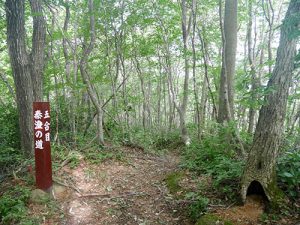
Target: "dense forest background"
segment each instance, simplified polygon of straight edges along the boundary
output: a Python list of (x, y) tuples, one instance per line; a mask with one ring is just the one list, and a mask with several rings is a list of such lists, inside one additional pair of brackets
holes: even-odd
[[(269, 200), (273, 202), (275, 194), (267, 188), (273, 179), (278, 180), (278, 184), (299, 211), (300, 149), (300, 108), (299, 55), (295, 55), (299, 48), (299, 0), (243, 0), (239, 1), (187, 0), (178, 1), (156, 0), (108, 0), (53, 1), (24, 0), (19, 3), (15, 1), (0, 1), (0, 156), (0, 180), (6, 179), (17, 165), (32, 164), (33, 142), (32, 128), (25, 129), (32, 120), (24, 121), (32, 111), (28, 99), (51, 102), (51, 137), (54, 162), (58, 163), (70, 157), (70, 151), (79, 151), (94, 160), (111, 156), (110, 146), (127, 146), (151, 152), (161, 152), (176, 149), (180, 152), (183, 167), (199, 174), (207, 174), (213, 177), (215, 187), (228, 199), (235, 199), (240, 195), (239, 184), (246, 189), (241, 194), (243, 198), (252, 180), (259, 180)], [(249, 174), (257, 173), (251, 167), (252, 160), (261, 160), (257, 165), (274, 165), (256, 177)], [(267, 118), (257, 127), (259, 116)], [(270, 103), (274, 108), (259, 111)], [(270, 139), (257, 140), (265, 133)], [(18, 67), (19, 58), (27, 62)], [(78, 161), (75, 154), (71, 156), (74, 164)], [(262, 153), (259, 159), (253, 159), (258, 152)], [(257, 148), (268, 142), (269, 150), (265, 147)], [(291, 215), (296, 211), (285, 211)], [(285, 49), (289, 54), (282, 54)], [(278, 172), (273, 177), (273, 170)], [(13, 9), (19, 10), (15, 15)]]

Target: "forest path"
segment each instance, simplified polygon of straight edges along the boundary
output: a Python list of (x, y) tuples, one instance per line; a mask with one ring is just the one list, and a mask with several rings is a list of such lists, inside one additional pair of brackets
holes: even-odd
[[(142, 225), (153, 224), (190, 224), (179, 212), (178, 205), (175, 204), (164, 182), (167, 174), (177, 170), (180, 159), (176, 154), (171, 152), (159, 155), (148, 154), (141, 150), (123, 147), (121, 150), (121, 157), (119, 160), (111, 159), (98, 164), (92, 164), (82, 158), (77, 168), (71, 169), (67, 165), (60, 170), (58, 175), (62, 178), (69, 179), (67, 183), (72, 184), (73, 189), (69, 189), (67, 194), (61, 196), (56, 196), (64, 213), (64, 217), (58, 224), (75, 225), (99, 224), (103, 225), (107, 224), (111, 225), (118, 224)], [(52, 224), (49, 221), (44, 224)]]

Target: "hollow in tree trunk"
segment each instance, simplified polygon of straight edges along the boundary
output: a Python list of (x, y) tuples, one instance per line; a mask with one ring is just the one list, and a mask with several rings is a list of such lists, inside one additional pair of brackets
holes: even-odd
[(277, 52), (277, 57), (275, 67), (267, 87), (269, 93), (265, 97), (265, 103), (260, 110), (258, 123), (255, 131), (253, 143), (248, 157), (241, 183), (241, 195), (243, 202), (245, 202), (248, 189), (252, 182), (259, 182), (263, 188), (266, 196), (272, 205), (277, 205), (281, 197), (276, 181), (276, 160), (281, 139), (286, 111), (287, 100), (290, 86), (293, 75), (294, 63), (297, 41), (293, 32), (298, 31), (299, 19), (297, 16), (300, 10), (300, 2), (297, 0), (291, 0), (283, 23), (281, 27), (281, 33), (279, 46)]

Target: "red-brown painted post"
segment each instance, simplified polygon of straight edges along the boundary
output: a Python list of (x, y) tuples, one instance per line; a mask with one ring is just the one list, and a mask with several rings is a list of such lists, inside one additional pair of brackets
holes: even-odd
[(51, 156), (50, 133), (50, 106), (49, 102), (33, 102), (33, 115), (34, 137), (35, 161), (36, 182), (36, 186), (40, 189), (47, 191), (52, 185), (52, 167)]

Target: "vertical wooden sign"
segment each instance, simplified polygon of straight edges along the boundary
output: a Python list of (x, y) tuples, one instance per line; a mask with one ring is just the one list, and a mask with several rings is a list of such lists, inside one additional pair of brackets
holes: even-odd
[(35, 160), (36, 184), (36, 186), (40, 189), (44, 190), (48, 190), (52, 185), (52, 167), (51, 156), (50, 133), (50, 106), (49, 102), (33, 102), (33, 116), (34, 138)]

